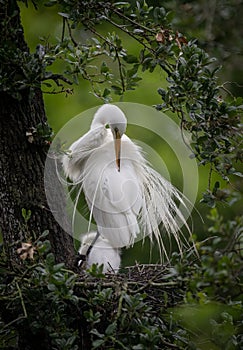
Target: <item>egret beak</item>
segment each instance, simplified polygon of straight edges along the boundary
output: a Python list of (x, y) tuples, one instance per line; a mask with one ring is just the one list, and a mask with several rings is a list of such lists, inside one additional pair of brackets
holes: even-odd
[(114, 140), (115, 144), (115, 148), (116, 162), (119, 173), (120, 171), (120, 159), (121, 143), (121, 136), (117, 128), (115, 130), (115, 138)]

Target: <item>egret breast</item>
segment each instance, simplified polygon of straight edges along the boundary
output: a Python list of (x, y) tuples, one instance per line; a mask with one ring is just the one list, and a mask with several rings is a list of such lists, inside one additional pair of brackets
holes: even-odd
[(85, 171), (83, 186), (87, 202), (97, 224), (99, 230), (115, 247), (119, 247), (131, 244), (134, 240), (139, 231), (137, 220), (137, 216), (141, 207), (142, 200), (141, 185), (134, 161), (126, 152), (126, 145), (122, 142), (121, 155), (121, 165), (120, 172), (118, 171), (115, 159), (114, 143), (113, 139), (94, 151), (87, 161)]

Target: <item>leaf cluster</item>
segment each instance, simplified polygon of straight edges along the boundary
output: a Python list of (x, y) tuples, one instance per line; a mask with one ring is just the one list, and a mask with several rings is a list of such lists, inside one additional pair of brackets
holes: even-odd
[(17, 100), (21, 100), (27, 90), (30, 101), (32, 99), (35, 89), (40, 88), (42, 86), (52, 87), (52, 85), (49, 81), (53, 81), (60, 90), (62, 92), (71, 93), (71, 89), (64, 88), (63, 81), (67, 84), (73, 84), (70, 80), (61, 74), (56, 74), (49, 71), (47, 69), (54, 61), (53, 57), (48, 57), (48, 55), (43, 56), (39, 53), (40, 49), (44, 53), (44, 47), (41, 45), (38, 46), (35, 53), (29, 53), (28, 51), (24, 51), (17, 48), (14, 50), (8, 46), (7, 42), (0, 50), (0, 57), (2, 64), (0, 75), (1, 80), (0, 83), (0, 92), (7, 93)]
[[(200, 165), (210, 164), (210, 167), (221, 175), (225, 181), (229, 181), (229, 175), (243, 176), (240, 172), (235, 170), (235, 163), (242, 161), (241, 142), (241, 136), (242, 130), (240, 124), (240, 118), (243, 109), (242, 98), (224, 100), (221, 94), (224, 89), (224, 85), (218, 87), (216, 73), (220, 67), (210, 68), (214, 61), (206, 52), (199, 47), (192, 41), (182, 47), (176, 63), (175, 70), (171, 73), (167, 79), (169, 84), (167, 90), (160, 88), (158, 91), (164, 103), (156, 106), (159, 110), (167, 108), (178, 115), (181, 123), (181, 129), (189, 132), (192, 138), (193, 156), (197, 157)], [(211, 189), (209, 180), (209, 190)], [(212, 190), (209, 194), (214, 194)]]
[(73, 84), (61, 74), (54, 74), (46, 69), (53, 64), (55, 59), (45, 54), (45, 49), (41, 44), (36, 47), (36, 52), (30, 53), (28, 48), (23, 38), (23, 29), (20, 22), (19, 11), (16, 5), (7, 2), (3, 2), (1, 10), (1, 17), (0, 29), (2, 34), (2, 38), (0, 48), (0, 92), (5, 93), (12, 96), (14, 99), (21, 100), (27, 96), (31, 100), (36, 89), (40, 89), (42, 84), (47, 80), (51, 80), (58, 86), (61, 91), (65, 91), (62, 81), (69, 84)]
[[(185, 131), (190, 133), (192, 142), (190, 146), (192, 156), (198, 159), (199, 165), (208, 166), (209, 170), (209, 175), (207, 192), (203, 193), (203, 201), (212, 208), (217, 201), (224, 201), (227, 197), (217, 184), (212, 185), (211, 180), (213, 171), (221, 175), (223, 179), (228, 183), (233, 176), (242, 176), (239, 164), (242, 160), (241, 141), (242, 128), (240, 122), (243, 106), (242, 99), (232, 97), (225, 84), (219, 85), (217, 75), (220, 68), (216, 64), (215, 59), (209, 56), (202, 48), (198, 47), (196, 40), (189, 40), (179, 31), (172, 29), (172, 13), (161, 6), (152, 5), (142, 0), (131, 2), (119, 2), (115, 1), (103, 2), (94, 0), (77, 2), (70, 0), (64, 1), (52, 0), (45, 2), (46, 6), (54, 6), (63, 23), (61, 36), (53, 46), (45, 41), (37, 50), (34, 55), (29, 55), (31, 69), (35, 70), (33, 80), (31, 74), (27, 74), (29, 82), (17, 81), (13, 80), (14, 84), (19, 84), (19, 87), (41, 81), (46, 93), (73, 92), (66, 87), (66, 83), (79, 83), (80, 77), (89, 81), (93, 94), (105, 102), (110, 102), (114, 98), (122, 98), (127, 91), (136, 89), (143, 77), (143, 72), (148, 71), (154, 74), (161, 72), (166, 76), (167, 88), (158, 88), (158, 93), (163, 102), (154, 106), (159, 110), (165, 111), (169, 110), (177, 116), (181, 126), (182, 136)], [(50, 66), (54, 67), (61, 63), (62, 74), (55, 74), (50, 71)], [(128, 37), (136, 48), (132, 50), (125, 44)], [(85, 41), (80, 38), (80, 32), (85, 33)], [(56, 89), (52, 82), (56, 83)], [(25, 67), (24, 62), (20, 65)]]
[(45, 235), (34, 244), (34, 259), (27, 258), (18, 266), (9, 266), (2, 253), (0, 270), (1, 310), (0, 348), (9, 349), (77, 349), (81, 348), (92, 349), (185, 349), (240, 349), (242, 345), (242, 327), (241, 323), (242, 303), (242, 218), (224, 224), (216, 209), (212, 209), (209, 219), (213, 222), (209, 231), (212, 236), (210, 240), (197, 243), (200, 259), (193, 257), (190, 252), (182, 258), (178, 255), (174, 254), (170, 265), (137, 265), (125, 269), (116, 275), (104, 275), (101, 268), (94, 265), (87, 272), (67, 270), (64, 264), (56, 264), (54, 257), (50, 250), (50, 243), (45, 239)]

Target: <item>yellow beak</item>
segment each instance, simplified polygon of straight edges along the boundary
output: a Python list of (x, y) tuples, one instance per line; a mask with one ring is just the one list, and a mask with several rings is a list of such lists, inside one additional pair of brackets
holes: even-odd
[(115, 130), (115, 141), (114, 139), (115, 144), (115, 148), (116, 162), (118, 169), (119, 173), (120, 171), (120, 159), (121, 143), (121, 136), (118, 130), (116, 128)]

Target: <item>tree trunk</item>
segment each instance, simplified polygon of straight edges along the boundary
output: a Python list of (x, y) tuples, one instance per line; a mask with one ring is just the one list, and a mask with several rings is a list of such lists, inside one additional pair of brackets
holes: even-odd
[[(26, 74), (22, 66), (23, 59), (21, 55), (25, 55), (28, 60), (29, 51), (24, 39), (19, 10), (15, 0), (8, 0), (0, 10), (0, 23), (1, 37), (0, 49), (6, 56), (6, 61), (1, 63), (1, 75), (5, 74), (7, 79), (11, 76), (10, 87), (6, 89), (6, 84), (1, 86), (0, 95), (0, 214), (0, 231), (2, 235), (5, 248), (12, 264), (19, 263), (19, 258), (16, 251), (20, 243), (37, 239), (44, 230), (49, 230), (49, 239), (52, 245), (52, 249), (58, 262), (62, 261), (71, 266), (75, 254), (72, 237), (64, 231), (55, 220), (47, 205), (44, 188), (44, 167), (48, 146), (45, 140), (37, 135), (30, 139), (26, 133), (31, 130), (35, 130), (37, 126), (46, 126), (46, 119), (42, 95), (39, 82), (33, 88), (25, 87), (17, 91), (15, 87)], [(31, 211), (31, 216), (26, 224), (22, 214), (22, 208)], [(62, 192), (54, 194), (60, 197), (60, 206), (65, 202), (61, 200)]]

